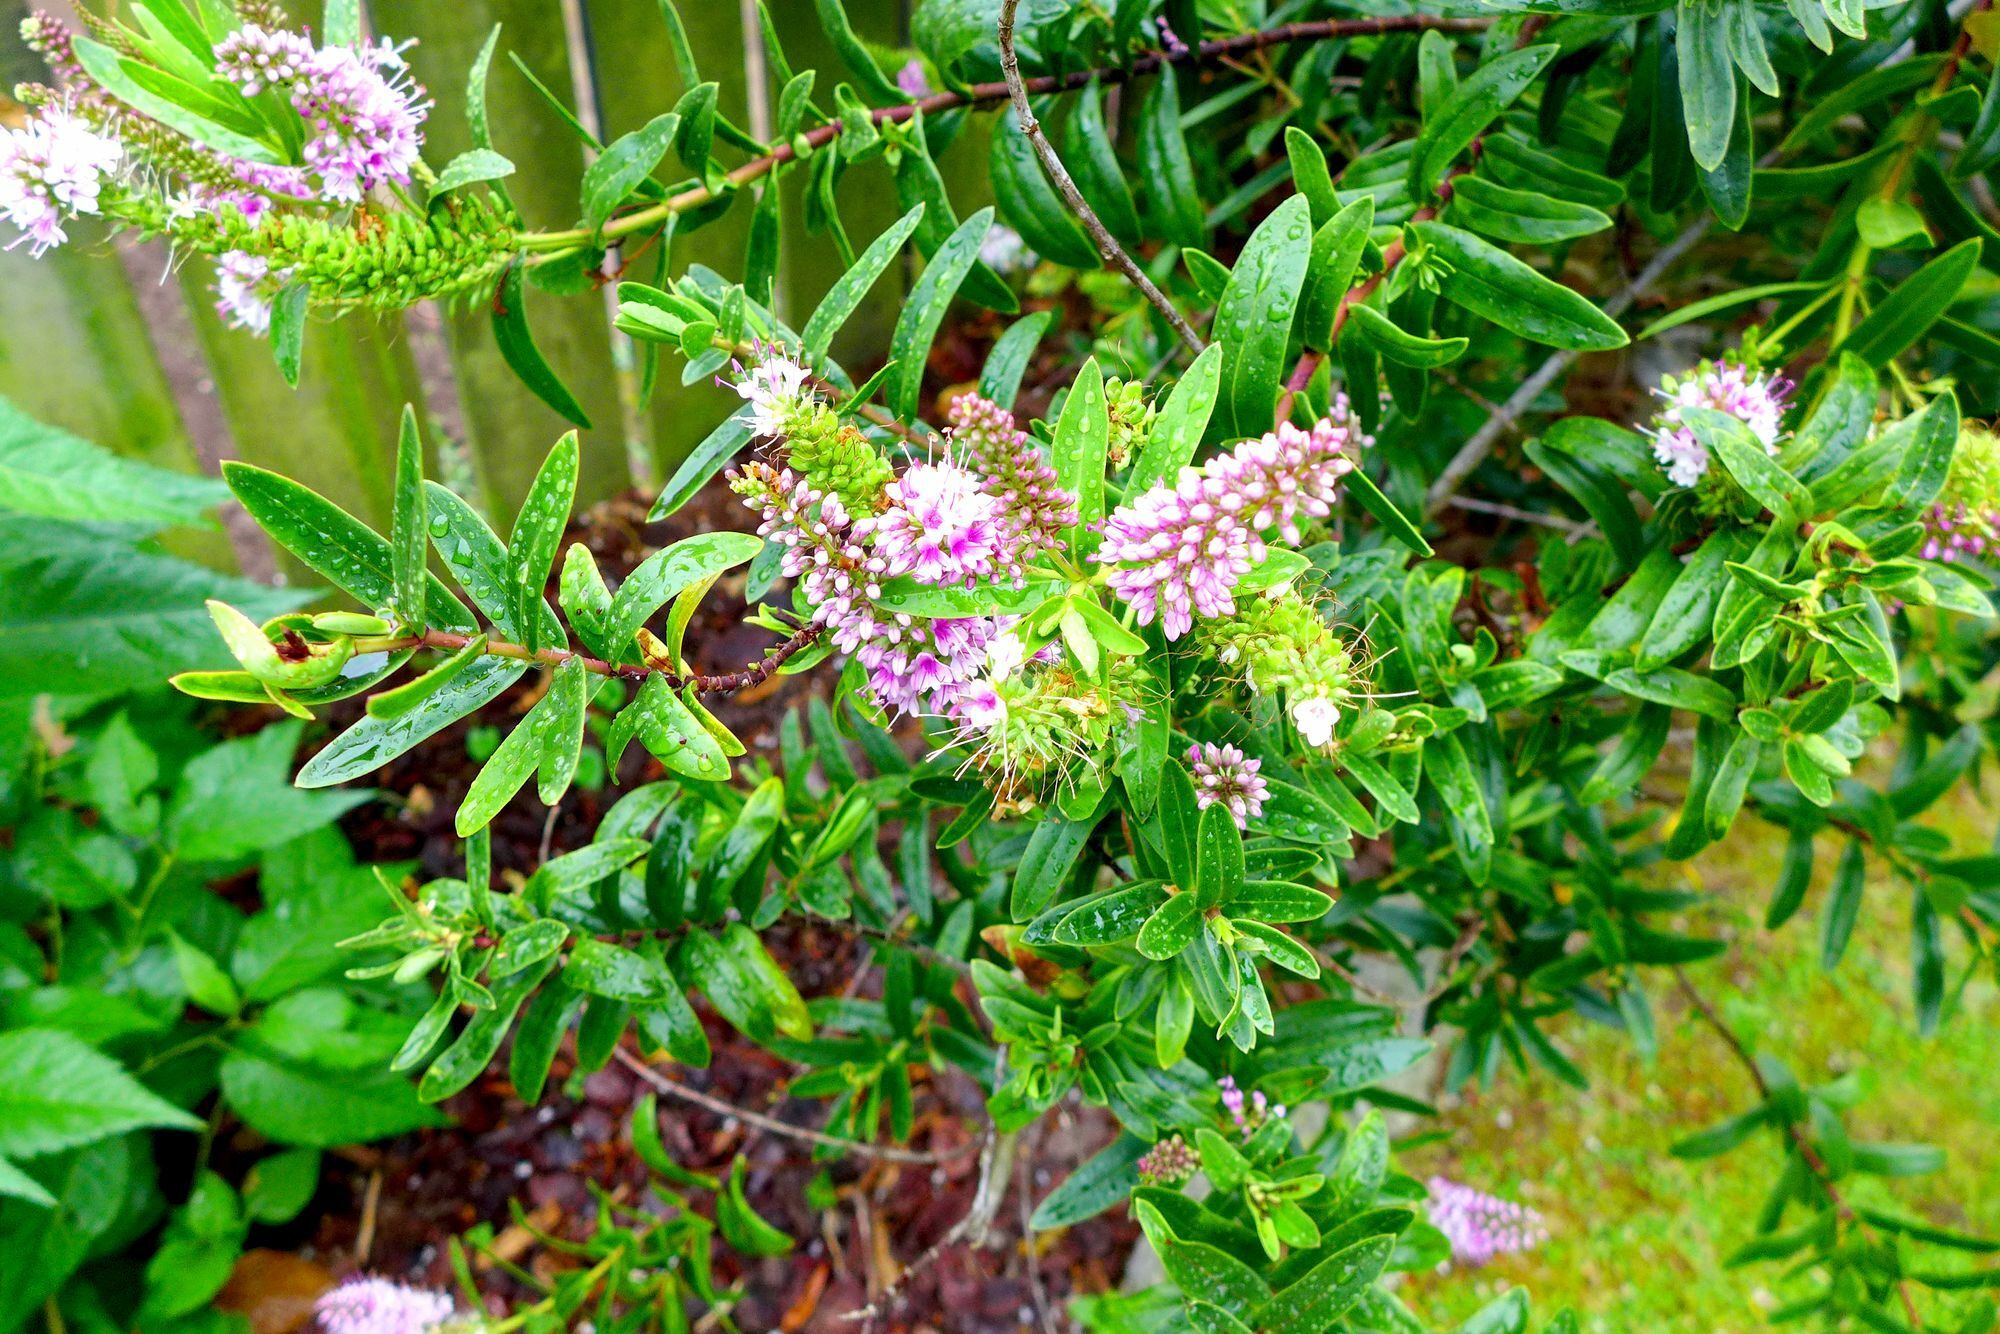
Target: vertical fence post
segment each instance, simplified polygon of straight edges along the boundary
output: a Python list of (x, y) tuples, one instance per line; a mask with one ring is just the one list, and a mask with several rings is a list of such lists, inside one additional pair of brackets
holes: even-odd
[[(496, 148), (518, 166), (507, 187), (531, 228), (567, 228), (576, 223), (583, 148), (507, 56), (516, 52), (542, 83), (567, 103), (570, 85), (566, 41), (559, 7), (548, 0), (459, 0), (450, 4), (411, 0), (370, 0), (375, 29), (394, 39), (417, 38), (407, 58), (436, 103), (426, 127), (426, 159), (439, 167), (471, 144), (464, 111), (467, 72), (495, 23), (502, 24), (499, 48), (490, 71), (488, 97)], [(505, 365), (493, 341), (487, 303), (475, 297), (448, 315), (447, 332), (472, 461), (496, 522), (505, 527), (549, 449), (568, 424), (525, 389)], [(579, 400), (595, 428), (585, 433), (579, 499), (588, 504), (627, 486), (627, 466), (616, 440), (620, 418), (604, 311), (597, 301), (539, 293), (531, 288), (527, 296), (530, 322), (540, 348)]]

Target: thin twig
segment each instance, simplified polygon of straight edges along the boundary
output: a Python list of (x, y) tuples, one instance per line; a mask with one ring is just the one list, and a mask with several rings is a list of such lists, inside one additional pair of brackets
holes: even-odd
[(1198, 354), (1205, 347), (1202, 339), (1152, 279), (1109, 232), (1076, 185), (1043, 130), (1028, 101), (1018, 61), (1015, 37), (1015, 23), (1019, 0), (1002, 0), (997, 27), (1002, 72), (1021, 130), (1036, 153), (1044, 171), (1072, 213), (1080, 220), (1104, 261), (1122, 272), (1163, 316), (1190, 350)]
[[(1480, 17), (1438, 17), (1426, 15), (1395, 15), (1292, 23), (1141, 56), (1129, 64), (1077, 70), (1023, 81), (1028, 95), (1070, 91), (1087, 86), (1093, 79), (1109, 87), (1151, 74), (1163, 66), (1219, 62), (1278, 45), (1346, 37), (1410, 31), (1477, 32), (1492, 26), (1494, 19)], [(872, 110), (869, 115), (876, 124), (896, 123), (957, 108), (988, 105), (1011, 99), (1012, 92), (1004, 81), (975, 84), (961, 91), (947, 91), (907, 104)], [(753, 182), (799, 156), (799, 144), (809, 153), (838, 138), (843, 124), (836, 118), (725, 174), (722, 193)], [(704, 187), (691, 188), (668, 199), (613, 219), (602, 228), (601, 239), (614, 239), (656, 226), (668, 217), (713, 202), (720, 192)], [(532, 233), (521, 238), (538, 251), (570, 250), (601, 242), (599, 233), (580, 229), (563, 232)]]
[(653, 1088), (721, 1115), (735, 1118), (770, 1133), (881, 1160), (908, 1164), (935, 1165), (957, 1159), (979, 1144), (979, 1139), (947, 1150), (932, 1152), (911, 1150), (853, 1140), (794, 1125), (736, 1105), (674, 1081), (621, 1047), (613, 1053), (619, 1062)]
[[(1768, 1102), (1771, 1095), (1769, 1084), (1752, 1054), (1704, 995), (1696, 989), (1683, 968), (1676, 966), (1674, 972), (1681, 991), (1707, 1025), (1718, 1035), (1749, 1074), (1761, 1101)], [(1796, 1123), (1787, 1122), (1784, 1128), (1839, 1218), (1852, 1225), (1873, 1245), (1878, 1238), (1866, 1221), (1859, 1216), (1836, 1186), (1832, 1172), (1803, 1130)], [(1924, 1329), (1906, 1282), (1899, 1278), (1896, 1282), (1896, 1289), (1911, 1329), (1916, 1331)]]
[[(488, 640), (483, 654), (554, 666), (575, 658), (592, 674), (639, 681), (658, 676), (674, 689), (692, 686), (698, 693), (730, 693), (763, 683), (791, 658), (816, 640), (821, 627), (807, 624), (769, 652), (764, 659), (737, 672), (719, 675), (685, 674), (652, 665), (617, 665), (571, 650), (555, 648), (532, 649), (510, 642)], [(455, 652), (472, 642), (477, 636), (431, 629), (422, 634), (369, 643), (369, 649), (392, 652), (419, 647)]]
[(1029, 1160), (1032, 1155), (1021, 1157), (1016, 1169), (1016, 1180), (1022, 1248), (1030, 1294), (1043, 1334), (1059, 1334), (1040, 1271), (1032, 1223), (1032, 1196)]
[(1589, 530), (1592, 525), (1571, 520), (1555, 514), (1545, 514), (1502, 503), (1455, 495), (1446, 498), (1445, 503), (1455, 508), (1475, 512), (1490, 514), (1522, 522), (1553, 528), (1574, 536)]
[(934, 1244), (902, 1270), (869, 1305), (841, 1314), (840, 1321), (861, 1323), (861, 1334), (872, 1334), (877, 1321), (894, 1309), (909, 1284), (951, 1249), (960, 1245), (976, 1248), (983, 1244), (1004, 1198), (1011, 1173), (1018, 1132), (989, 1135), (983, 1149), (974, 1198), (965, 1215)]

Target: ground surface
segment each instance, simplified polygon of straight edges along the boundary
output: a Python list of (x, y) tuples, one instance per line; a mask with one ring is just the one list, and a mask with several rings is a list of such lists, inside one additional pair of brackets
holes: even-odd
[[(1442, 1327), (1511, 1285), (1527, 1286), (1541, 1312), (1572, 1304), (1598, 1334), (1736, 1334), (1765, 1327), (1763, 1315), (1787, 1294), (1777, 1265), (1726, 1268), (1725, 1259), (1748, 1239), (1779, 1159), (1762, 1140), (1707, 1162), (1682, 1163), (1666, 1153), (1673, 1140), (1747, 1108), (1753, 1099), (1744, 1072), (1670, 984), (1653, 987), (1660, 1048), (1656, 1065), (1644, 1065), (1621, 1035), (1571, 1017), (1559, 1037), (1593, 1084), (1585, 1098), (1548, 1079), (1508, 1073), (1492, 1091), (1460, 1099), (1442, 1118), (1449, 1139), (1411, 1154), (1404, 1166), (1420, 1175), (1436, 1172), (1531, 1204), (1551, 1220), (1552, 1239), (1533, 1255), (1506, 1258), (1476, 1273), (1427, 1278), (1414, 1285), (1413, 1304)], [(1890, 1203), (1942, 1225), (2000, 1237), (2000, 1070), (2000, 995), (1988, 977), (1966, 988), (1962, 1009), (1931, 1038), (1918, 1037), (1909, 999), (1908, 890), (1870, 868), (1865, 912), (1845, 960), (1830, 976), (1818, 965), (1816, 913), (1832, 864), (1824, 854), (1804, 911), (1777, 933), (1763, 930), (1763, 905), (1778, 870), (1783, 835), (1750, 819), (1684, 874), (1716, 897), (1693, 923), (1731, 940), (1730, 954), (1697, 970), (1701, 986), (1745, 1043), (1783, 1058), (1804, 1083), (1818, 1082), (1854, 1069), (1872, 1072), (1876, 1090), (1850, 1117), (1857, 1139), (1932, 1142), (1949, 1155), (1945, 1173), (1889, 1184), (1861, 1177), (1847, 1189), (1858, 1202)], [(1934, 821), (1970, 853), (1991, 846), (1997, 806), (1968, 792)], [(1964, 942), (1952, 938), (1954, 965), (1963, 965)]]

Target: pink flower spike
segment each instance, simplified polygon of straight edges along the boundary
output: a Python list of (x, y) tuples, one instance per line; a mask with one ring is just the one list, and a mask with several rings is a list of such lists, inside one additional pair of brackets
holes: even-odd
[(456, 1316), (455, 1304), (449, 1295), (403, 1285), (384, 1278), (353, 1278), (323, 1294), (314, 1305), (319, 1327), (326, 1334), (429, 1334)]
[(1549, 1234), (1543, 1218), (1536, 1211), (1436, 1175), (1428, 1180), (1430, 1221), (1450, 1241), (1454, 1261), (1469, 1266), (1482, 1266), (1502, 1254), (1526, 1251), (1546, 1241)]
[(1168, 640), (1178, 639), (1191, 629), (1196, 615), (1211, 619), (1235, 612), (1233, 589), (1267, 554), (1265, 535), (1274, 531), (1286, 542), (1298, 542), (1301, 518), (1326, 518), (1339, 494), (1339, 480), (1356, 467), (1353, 453), (1368, 441), (1350, 421), (1344, 397), (1336, 400), (1332, 415), (1306, 430), (1287, 422), (1262, 438), (1245, 442), (1198, 468), (1184, 467), (1175, 485), (1160, 485), (1121, 506), (1106, 519), (1096, 561), (1112, 567), (1107, 582), (1118, 597), (1134, 606), (1139, 625), (1161, 621)]

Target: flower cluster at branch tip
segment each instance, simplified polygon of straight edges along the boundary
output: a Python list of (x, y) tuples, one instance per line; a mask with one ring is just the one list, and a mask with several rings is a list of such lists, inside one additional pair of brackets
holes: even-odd
[(1315, 605), (1293, 590), (1277, 589), (1248, 601), (1235, 615), (1202, 623), (1201, 637), (1225, 667), (1241, 671), (1252, 690), (1260, 693), (1283, 692), (1294, 726), (1308, 745), (1316, 748), (1328, 745), (1343, 714), (1361, 695), (1354, 658)]
[(36, 257), (67, 239), (63, 223), (73, 216), (98, 214), (104, 181), (121, 163), (124, 151), (116, 140), (94, 129), (66, 108), (52, 107), (22, 128), (0, 132), (0, 213), (23, 234), (6, 248), (28, 241)]
[(2000, 549), (2000, 436), (1973, 424), (1962, 427), (1944, 488), (1923, 517), (1926, 538), (1920, 553), (1925, 559), (1947, 562), (1963, 559), (1984, 560)]
[(1003, 552), (1009, 557), (1010, 572), (1018, 577), (1021, 563), (1062, 548), (1064, 531), (1078, 524), (1077, 498), (1061, 486), (1055, 470), (1044, 460), (1034, 441), (1018, 427), (1012, 414), (992, 401), (973, 393), (958, 395), (949, 408), (950, 440), (955, 457), (982, 477), (985, 492), (999, 502)]
[(1247, 831), (1250, 820), (1260, 815), (1269, 792), (1268, 783), (1260, 776), (1261, 760), (1246, 757), (1238, 746), (1198, 743), (1190, 746), (1187, 756), (1194, 782), (1197, 805), (1201, 809), (1220, 804), (1230, 811), (1239, 829)]
[(1180, 1134), (1176, 1133), (1157, 1143), (1138, 1159), (1136, 1166), (1142, 1184), (1176, 1186), (1183, 1184), (1194, 1176), (1201, 1166), (1199, 1156)]
[[(379, 196), (365, 212), (359, 207), (375, 187), (401, 187), (419, 174), (422, 130), (429, 108), (395, 43), (320, 46), (304, 33), (288, 30), (274, 5), (241, 0), (233, 6), (238, 26), (215, 43), (207, 95), (222, 103), (244, 94), (227, 124), (239, 137), (236, 152), (156, 118), (97, 81), (79, 59), (69, 26), (45, 12), (32, 15), (21, 25), (24, 42), (46, 62), (58, 86), (23, 83), (16, 95), (37, 114), (21, 131), (0, 131), (0, 214), (28, 231), (38, 253), (63, 240), (63, 220), (92, 211), (169, 241), (177, 254), (199, 252), (219, 259), (234, 252), (268, 261), (266, 272), (303, 283), (312, 302), (391, 309), (485, 287), (513, 254), (517, 220), (504, 197), (461, 189), (424, 207)], [(219, 265), (217, 294), (222, 310), (239, 328), (266, 329), (270, 285), (234, 256)], [(148, 65), (147, 50), (117, 20), (79, 13), (92, 38), (120, 53), (126, 64)]]
[(1430, 1222), (1450, 1241), (1453, 1260), (1463, 1265), (1482, 1266), (1500, 1255), (1528, 1250), (1547, 1240), (1549, 1234), (1544, 1221), (1537, 1211), (1435, 1175), (1428, 1181)]
[(314, 1305), (319, 1328), (326, 1334), (428, 1334), (451, 1322), (457, 1313), (454, 1302), (448, 1295), (395, 1283), (388, 1279), (363, 1277), (347, 1281), (323, 1294)]
[(1234, 1126), (1246, 1139), (1269, 1120), (1284, 1118), (1287, 1113), (1286, 1105), (1270, 1103), (1265, 1094), (1259, 1089), (1247, 1095), (1237, 1086), (1233, 1076), (1224, 1075), (1217, 1081), (1224, 1110), (1228, 1113)]
[(1174, 485), (1162, 484), (1119, 507), (1106, 520), (1096, 560), (1112, 567), (1107, 581), (1118, 597), (1134, 606), (1141, 626), (1159, 619), (1170, 641), (1188, 633), (1197, 617), (1229, 616), (1237, 609), (1232, 590), (1267, 554), (1264, 534), (1276, 530), (1288, 543), (1300, 541), (1300, 519), (1328, 517), (1339, 491), (1339, 480), (1357, 466), (1353, 452), (1368, 441), (1350, 420), (1345, 398), (1338, 398), (1331, 416), (1304, 430), (1287, 422), (1259, 439), (1247, 441), (1198, 468), (1184, 467)]
[(383, 183), (407, 184), (422, 145), (421, 128), (430, 108), (421, 88), (407, 79), (407, 65), (397, 47), (387, 42), (359, 49), (344, 46), (316, 47), (301, 34), (249, 24), (229, 35), (216, 48), (217, 68), (250, 97), (269, 87), (285, 93), (307, 127), (307, 140), (301, 152), (306, 165), (319, 175), (324, 198), (339, 203), (358, 204), (366, 190)]
[(749, 367), (732, 362), (735, 380), (717, 380), (724, 386), (732, 389), (749, 404), (748, 421), (755, 436), (776, 437), (786, 433), (793, 415), (808, 398), (809, 370), (797, 361), (776, 352), (761, 357)]
[(1686, 408), (1711, 408), (1739, 420), (1775, 456), (1782, 436), (1782, 418), (1791, 384), (1738, 362), (1724, 360), (1721, 364), (1704, 361), (1685, 377), (1666, 376), (1656, 392), (1665, 404), (1654, 417), (1650, 434), (1655, 457), (1674, 486), (1695, 486), (1709, 470), (1709, 452), (1683, 418)]
[(880, 514), (856, 523), (856, 535), (871, 547), (869, 569), (885, 579), (906, 575), (930, 587), (966, 585), (998, 574), (1003, 558), (1000, 502), (986, 491), (979, 475), (948, 459), (933, 463), (914, 463), (886, 487), (887, 505)]

